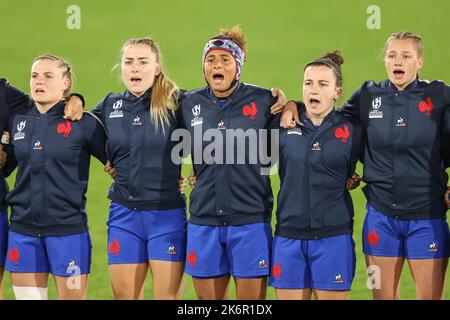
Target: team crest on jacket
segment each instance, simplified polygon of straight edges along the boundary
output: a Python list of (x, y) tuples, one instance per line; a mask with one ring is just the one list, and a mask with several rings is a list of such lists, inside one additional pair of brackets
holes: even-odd
[(218, 129), (225, 130), (226, 128), (226, 126), (223, 120), (219, 122), (218, 125)]
[(72, 130), (71, 122), (67, 120), (65, 121), (67, 122), (58, 124), (57, 128), (57, 132), (58, 134), (62, 134), (64, 138), (68, 138), (68, 137)]
[(25, 138), (25, 133), (23, 131), (25, 128), (26, 124), (26, 120), (19, 122), (17, 126), (17, 131), (14, 136), (14, 141), (16, 140), (20, 140)]
[(247, 117), (250, 117), (250, 120), (254, 120), (257, 113), (257, 107), (255, 103), (251, 101), (250, 106), (245, 104), (242, 110), (243, 115)]
[(123, 117), (123, 113), (121, 109), (122, 108), (123, 100), (121, 99), (115, 102), (112, 107), (113, 109), (113, 111), (109, 114), (109, 118), (121, 118)]
[(199, 117), (201, 113), (201, 105), (199, 104), (197, 105), (196, 105), (192, 108), (192, 112), (194, 117), (191, 121), (191, 128), (192, 126), (201, 125), (203, 122), (203, 118), (201, 117)]
[(431, 116), (432, 115), (433, 105), (431, 99), (427, 97), (425, 101), (421, 101), (419, 104), (419, 111), (426, 114), (427, 116)]
[(350, 133), (349, 129), (347, 125), (343, 125), (345, 126), (342, 128), (340, 127), (335, 130), (335, 136), (337, 139), (341, 139), (342, 144), (343, 143), (347, 143), (346, 142), (350, 135)]
[(369, 118), (379, 119), (383, 118), (383, 112), (379, 110), (378, 110), (381, 106), (382, 105), (382, 101), (381, 97), (378, 97), (373, 100), (372, 101), (372, 109), (369, 113)]

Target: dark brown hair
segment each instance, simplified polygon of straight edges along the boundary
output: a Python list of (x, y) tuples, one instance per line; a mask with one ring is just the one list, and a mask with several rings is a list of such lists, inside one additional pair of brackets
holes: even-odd
[(340, 52), (336, 50), (336, 51), (326, 53), (325, 55), (309, 63), (305, 66), (304, 70), (311, 66), (326, 66), (333, 70), (334, 75), (335, 73), (336, 81), (336, 86), (338, 87), (342, 87), (343, 81), (341, 66), (344, 62), (344, 60)]

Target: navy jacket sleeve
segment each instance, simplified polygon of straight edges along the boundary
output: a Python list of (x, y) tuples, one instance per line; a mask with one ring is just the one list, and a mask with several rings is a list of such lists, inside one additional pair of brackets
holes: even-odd
[(342, 107), (340, 110), (346, 115), (351, 116), (349, 117), (359, 118), (360, 108), (360, 100), (361, 90), (362, 86), (355, 91), (349, 99)]
[[(109, 96), (109, 93), (107, 96), (98, 103), (92, 111), (93, 114), (100, 120), (102, 124), (106, 124), (106, 111), (105, 104)], [(105, 129), (106, 131), (106, 128)]]
[(185, 93), (186, 95), (187, 90), (181, 89), (181, 91), (179, 99), (179, 107), (177, 111), (177, 128), (184, 128), (186, 129), (183, 117), (182, 106), (183, 99), (185, 98)]
[(82, 121), (83, 129), (83, 133), (86, 139), (86, 144), (91, 155), (95, 157), (104, 164), (105, 164), (108, 159), (107, 155), (106, 148), (107, 135), (104, 127), (100, 120), (93, 114), (89, 112), (85, 112), (86, 121)]
[[(446, 168), (450, 167), (450, 92), (447, 100), (447, 104), (445, 108), (444, 115), (444, 117), (442, 125), (442, 133), (443, 155), (445, 168)], [(450, 91), (450, 87), (449, 86), (447, 91)]]
[(352, 175), (355, 171), (358, 160), (362, 163), (364, 163), (364, 155), (366, 139), (366, 133), (364, 128), (361, 122), (357, 119), (352, 119), (354, 130), (353, 137), (354, 141), (354, 145), (352, 147), (350, 164), (352, 165), (350, 171)]
[[(12, 143), (12, 139), (11, 134), (9, 140), (10, 141), (3, 141), (3, 138), (2, 140), (3, 150), (6, 152), (7, 156), (7, 160), (5, 166), (1, 169), (2, 173), (5, 178), (11, 175), (12, 172), (16, 169), (18, 165), (17, 161), (15, 157), (14, 148)], [(12, 119), (10, 118), (7, 125), (5, 129), (10, 133), (12, 132), (11, 127), (11, 123)]]
[(29, 96), (16, 87), (10, 85), (6, 79), (0, 79), (0, 132), (4, 131), (10, 114), (15, 112), (20, 109), (29, 105), (30, 101)]

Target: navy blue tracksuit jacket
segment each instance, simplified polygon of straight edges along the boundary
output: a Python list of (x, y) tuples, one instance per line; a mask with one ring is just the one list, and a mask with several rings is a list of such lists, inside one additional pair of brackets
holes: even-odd
[(10, 116), (7, 128), (10, 135), (10, 141), (7, 147), (8, 159), (4, 171), (7, 176), (18, 166), (15, 187), (6, 197), (6, 202), (12, 209), (10, 230), (16, 232), (33, 236), (62, 236), (87, 232), (86, 195), (88, 183), (90, 156), (94, 156), (105, 164), (107, 158), (105, 149), (106, 139), (106, 133), (100, 121), (90, 113), (86, 113), (81, 121), (73, 122), (63, 120), (64, 103), (58, 103), (45, 114), (41, 114), (36, 107), (22, 109)]
[(370, 204), (377, 210), (395, 219), (424, 219), (445, 217), (447, 208), (443, 198), (446, 188), (448, 177), (444, 169), (442, 131), (444, 110), (450, 108), (450, 87), (439, 81), (428, 82), (416, 80), (401, 92), (389, 81), (385, 80), (378, 84), (372, 81), (367, 81), (357, 90), (343, 107), (342, 111), (361, 120), (367, 132), (367, 141), (364, 158), (364, 168), (363, 179), (368, 185), (363, 189)]
[(297, 103), (299, 113), (304, 125), (297, 125), (295, 129), (288, 130), (280, 128), (280, 139), (279, 146), (280, 150), (279, 173), (281, 184), (280, 190), (278, 195), (276, 235), (293, 239), (317, 239), (345, 234), (352, 232), (354, 211), (351, 197), (346, 187), (347, 178), (351, 177), (355, 170), (356, 164), (364, 149), (364, 130), (360, 122), (334, 110), (327, 115), (320, 127), (316, 128), (306, 115), (305, 108), (302, 103)]
[(116, 171), (116, 178), (109, 191), (108, 198), (128, 208), (135, 210), (167, 210), (185, 207), (185, 197), (179, 193), (178, 180), (181, 170), (181, 165), (174, 164), (171, 159), (171, 151), (176, 142), (172, 142), (170, 138), (173, 130), (177, 128), (177, 113), (170, 114), (170, 124), (165, 126), (164, 131), (160, 128), (156, 129), (150, 117), (150, 103), (152, 88), (139, 98), (127, 91), (123, 94), (115, 93), (108, 94), (94, 109), (93, 113), (99, 117), (105, 126), (108, 133), (107, 151), (110, 160)]
[[(225, 149), (227, 144), (234, 145), (233, 141), (227, 139), (226, 133), (228, 129), (241, 129), (245, 131), (249, 129), (268, 129), (273, 119), (269, 108), (276, 102), (269, 90), (254, 86), (240, 83), (222, 106), (208, 87), (184, 93), (181, 106), (182, 115), (181, 122), (183, 126), (189, 130), (192, 140), (191, 154), (193, 155), (194, 169), (197, 179), (195, 189), (191, 192), (190, 205), (190, 223), (201, 225), (221, 226), (249, 224), (263, 222), (270, 222), (273, 204), (273, 197), (269, 175), (261, 175), (260, 170), (263, 166), (259, 160), (254, 164), (250, 164), (249, 151), (245, 155), (245, 164), (237, 164), (238, 151), (234, 147), (234, 164), (225, 164), (227, 150), (223, 150), (224, 158), (223, 164), (217, 163), (211, 159), (198, 158), (195, 149), (200, 147), (202, 155), (211, 141), (203, 141), (199, 147), (194, 131), (200, 129), (204, 132), (209, 129), (215, 130), (223, 139)], [(257, 150), (262, 146), (258, 141)]]
[[(29, 96), (16, 87), (9, 85), (7, 79), (0, 78), (0, 136), (2, 135), (7, 125), (7, 122), (9, 118), (9, 115), (14, 113), (24, 108), (32, 108), (32, 103)], [(3, 175), (0, 175), (0, 210), (6, 210), (6, 205), (4, 202), (4, 197), (8, 191), (8, 187)], [(74, 93), (70, 95), (75, 95), (79, 97), (84, 103), (84, 98), (79, 94)]]

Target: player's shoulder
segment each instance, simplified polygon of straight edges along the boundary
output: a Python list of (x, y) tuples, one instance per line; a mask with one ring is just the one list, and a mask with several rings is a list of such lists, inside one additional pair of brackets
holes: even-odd
[(273, 98), (271, 90), (257, 85), (245, 83), (242, 83), (242, 92), (247, 95), (256, 95), (269, 98), (271, 99)]

